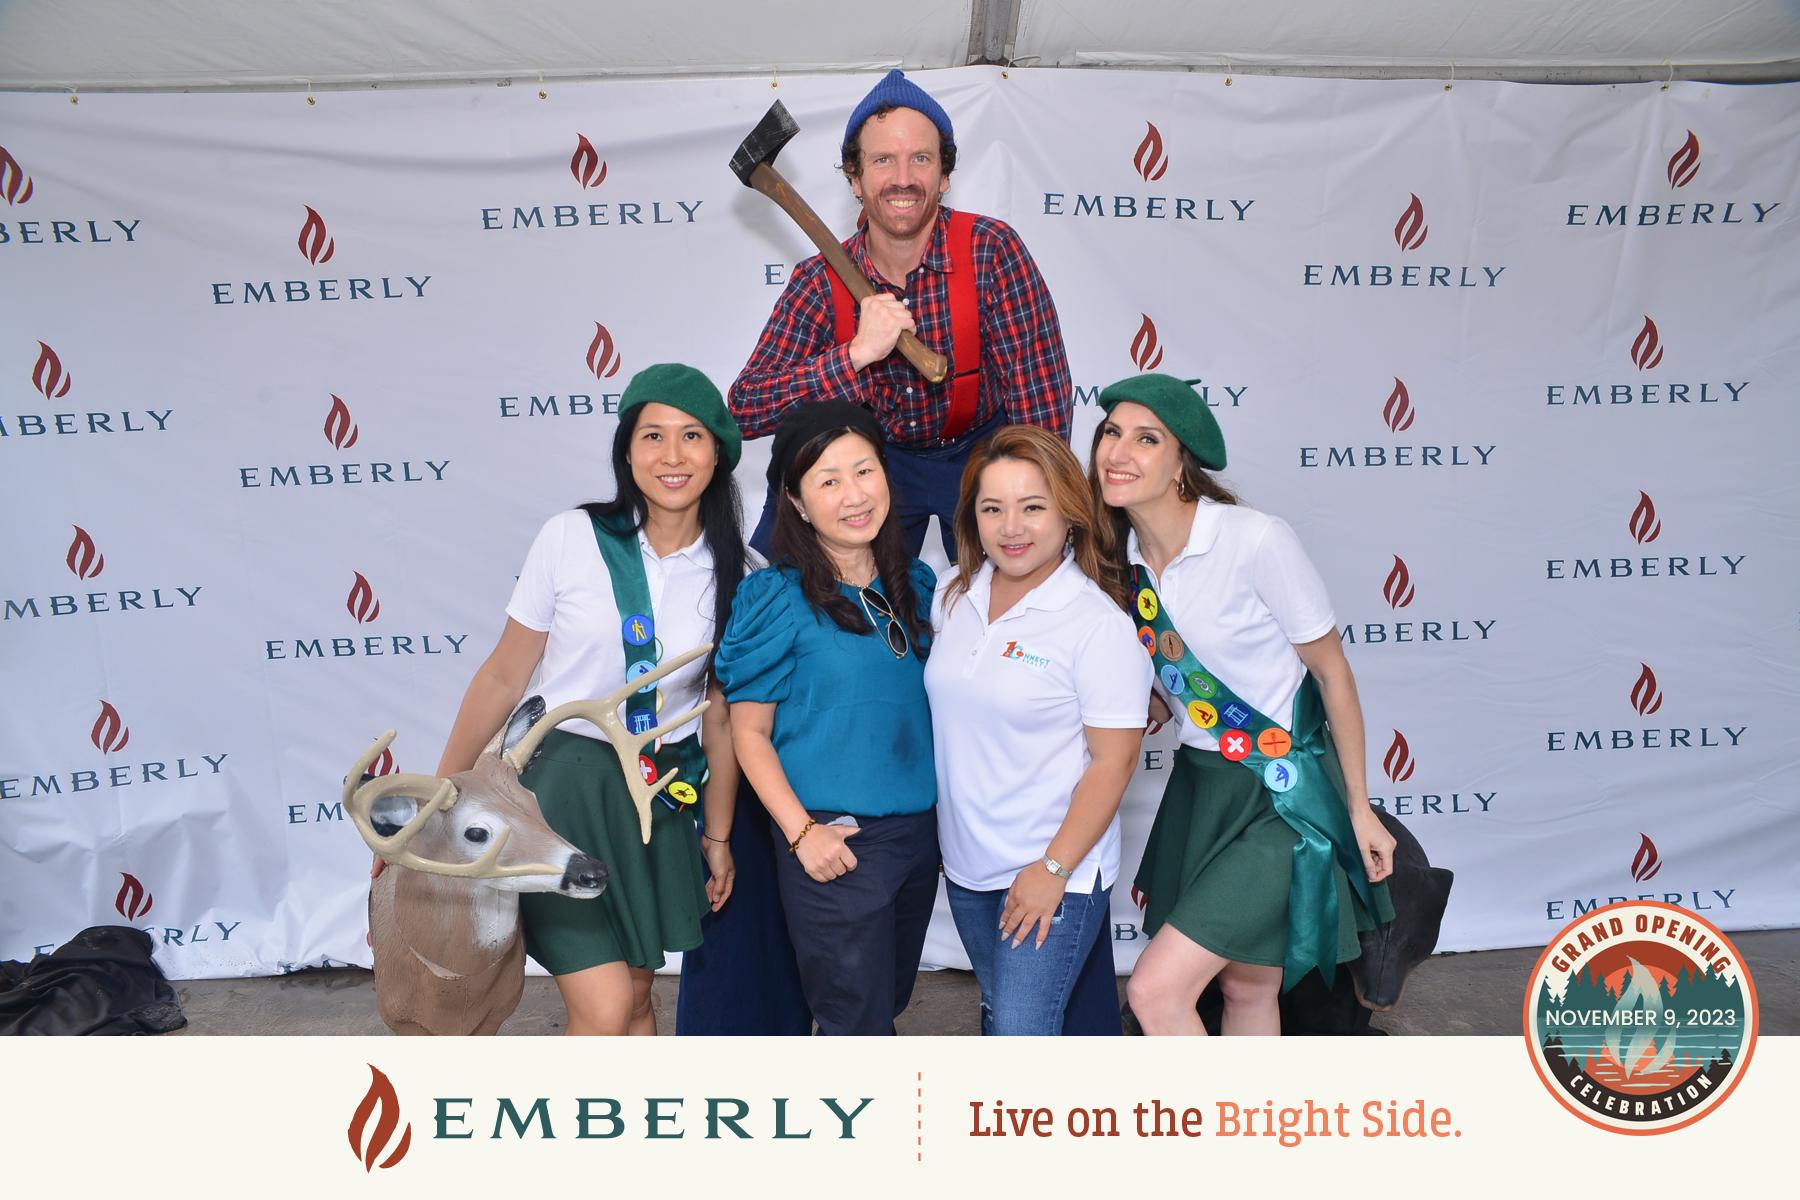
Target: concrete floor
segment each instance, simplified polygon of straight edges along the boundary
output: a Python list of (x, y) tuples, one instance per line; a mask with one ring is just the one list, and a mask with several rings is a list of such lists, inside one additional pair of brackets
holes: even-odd
[[(271, 978), (183, 981), (175, 983), (192, 1035), (355, 1035), (387, 1033), (379, 1018), (371, 973), (359, 969), (315, 970)], [(1374, 1018), (1375, 1025), (1393, 1035), (1517, 1035), (1520, 1031), (1524, 983), (1540, 951), (1534, 948), (1439, 955), (1421, 965), (1411, 978), (1399, 1008)], [(1762, 1010), (1761, 1034), (1800, 1035), (1800, 929), (1733, 934), (1755, 982)], [(902, 1035), (974, 1035), (979, 1032), (978, 995), (972, 974), (962, 971), (922, 972), (910, 1007), (898, 1022)], [(503, 1035), (561, 1034), (564, 1012), (551, 979), (530, 977), (519, 1008), (501, 1031)], [(656, 980), (653, 999), (660, 1033), (671, 1033), (679, 978), (665, 975)]]

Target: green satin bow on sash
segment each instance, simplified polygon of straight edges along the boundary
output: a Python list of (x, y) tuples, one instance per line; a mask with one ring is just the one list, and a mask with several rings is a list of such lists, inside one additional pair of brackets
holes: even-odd
[(1334, 856), (1369, 912), (1378, 911), (1344, 798), (1332, 782), (1322, 762), (1327, 749), (1322, 702), (1311, 674), (1306, 675), (1295, 699), (1291, 723), (1285, 727), (1253, 707), (1201, 663), (1173, 625), (1143, 565), (1133, 565), (1134, 605), (1141, 622), (1139, 636), (1158, 671), (1159, 679), (1190, 721), (1218, 737), (1223, 755), (1257, 774), (1279, 815), (1297, 833), (1289, 898), (1289, 936), (1283, 971), (1283, 990), (1291, 988), (1315, 966), (1331, 984), (1337, 962), (1338, 898), (1331, 867)]
[[(597, 544), (608, 571), (615, 603), (620, 616), (627, 680), (652, 671), (660, 656), (660, 642), (656, 635), (648, 582), (635, 529), (627, 525), (616, 529), (589, 513)], [(680, 774), (668, 788), (657, 791), (657, 798), (673, 810), (687, 809), (699, 799), (698, 785), (704, 785), (707, 770), (697, 735), (675, 741), (664, 740), (647, 755), (640, 755), (640, 768), (649, 783), (667, 776), (671, 768), (679, 768)], [(626, 701), (625, 721), (628, 731), (639, 733), (655, 727), (661, 703), (660, 688), (634, 691)]]

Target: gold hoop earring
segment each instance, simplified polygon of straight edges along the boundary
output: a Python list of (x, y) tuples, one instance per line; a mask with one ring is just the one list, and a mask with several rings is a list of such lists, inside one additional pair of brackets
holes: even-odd
[(1184, 476), (1178, 475), (1176, 482), (1177, 491), (1179, 499), (1185, 502), (1193, 498), (1187, 488)]

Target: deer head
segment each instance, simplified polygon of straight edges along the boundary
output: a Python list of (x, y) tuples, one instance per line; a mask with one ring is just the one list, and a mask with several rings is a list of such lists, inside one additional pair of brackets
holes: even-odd
[(505, 754), (545, 720), (543, 701), (535, 696), (524, 702), (469, 769), (448, 778), (402, 773), (370, 778), (364, 773), (396, 735), (387, 731), (359, 758), (345, 782), (344, 808), (369, 847), (391, 864), (430, 874), (468, 878), (502, 891), (557, 891), (574, 898), (591, 898), (605, 890), (607, 868), (557, 835), (546, 823), (535, 795), (518, 781), (530, 752), (517, 765)]
[(637, 760), (644, 747), (692, 720), (710, 706), (709, 700), (641, 732), (628, 732), (617, 711), (628, 697), (710, 652), (711, 644), (702, 644), (625, 683), (604, 697), (568, 702), (546, 713), (542, 699), (535, 696), (519, 707), (470, 769), (448, 778), (402, 773), (366, 778), (367, 769), (396, 736), (393, 730), (383, 734), (359, 759), (345, 781), (344, 806), (357, 830), (375, 853), (392, 864), (432, 874), (476, 878), (495, 888), (514, 891), (562, 891), (576, 898), (597, 895), (605, 887), (606, 868), (559, 837), (545, 824), (535, 795), (518, 782), (544, 737), (560, 723), (577, 717), (591, 721), (607, 734), (637, 808), (643, 842), (649, 843), (654, 795), (674, 780), (679, 770), (667, 771), (653, 787), (642, 779)]

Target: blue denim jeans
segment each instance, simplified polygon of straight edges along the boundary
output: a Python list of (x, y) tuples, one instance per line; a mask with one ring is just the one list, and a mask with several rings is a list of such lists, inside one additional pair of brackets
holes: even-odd
[(1098, 935), (1107, 928), (1111, 888), (1099, 889), (1097, 877), (1092, 894), (1067, 892), (1042, 947), (1035, 946), (1035, 930), (1017, 947), (1000, 937), (999, 926), (1007, 891), (972, 891), (945, 879), (951, 913), (980, 985), (983, 1035), (1060, 1035), (1071, 991)]

